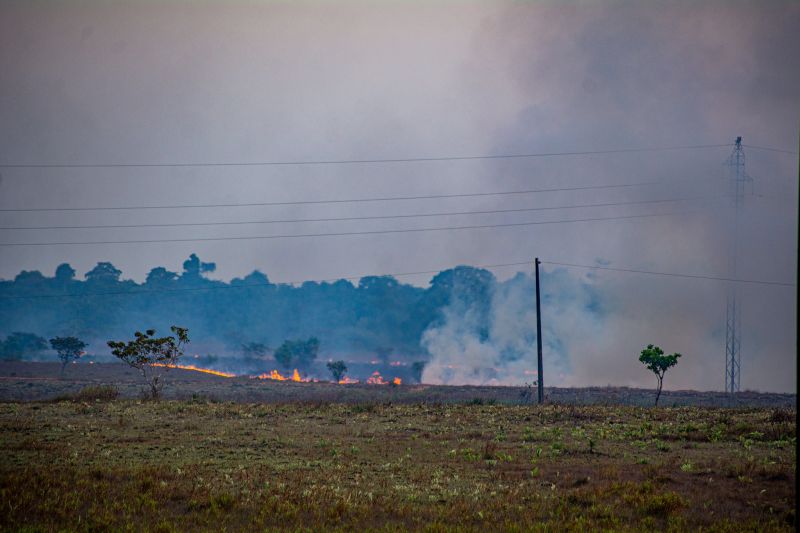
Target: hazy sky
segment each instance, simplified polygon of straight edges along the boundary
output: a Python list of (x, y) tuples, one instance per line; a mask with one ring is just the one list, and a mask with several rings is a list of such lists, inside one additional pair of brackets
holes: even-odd
[[(0, 11), (0, 164), (228, 162), (364, 159), (553, 152), (728, 143), (741, 134), (746, 144), (797, 151), (800, 109), (800, 5), (796, 2), (328, 2), (4, 2)], [(0, 242), (86, 241), (314, 233), (606, 217), (661, 212), (672, 216), (611, 221), (404, 234), (216, 242), (0, 247), (0, 278), (10, 279), (23, 269), (51, 274), (58, 263), (68, 261), (83, 275), (98, 261), (110, 261), (136, 281), (158, 264), (176, 271), (192, 251), (219, 266), (214, 276), (227, 279), (259, 269), (276, 281), (441, 269), (459, 264), (495, 264), (533, 259), (590, 264), (599, 259), (616, 267), (726, 276), (728, 206), (722, 164), (731, 148), (715, 149), (520, 159), (312, 166), (52, 169), (0, 169), (0, 208), (235, 203), (462, 193), (657, 181), (662, 185), (526, 195), (351, 204), (142, 211), (0, 213), (2, 226), (201, 222), (422, 213), (704, 197), (691, 202), (396, 220), (202, 227), (60, 230), (0, 230)], [(595, 353), (573, 353), (573, 383), (650, 385), (650, 378), (623, 362), (649, 341), (692, 355), (694, 363), (681, 363), (667, 385), (717, 389), (723, 385), (725, 284), (607, 272), (594, 277), (612, 316)], [(740, 277), (795, 282), (797, 248), (797, 155), (744, 148), (756, 196), (747, 199), (742, 217)], [(744, 285), (743, 389), (796, 390), (795, 288)], [(424, 286), (430, 275), (402, 278)], [(515, 268), (496, 269), (501, 280), (514, 274)]]

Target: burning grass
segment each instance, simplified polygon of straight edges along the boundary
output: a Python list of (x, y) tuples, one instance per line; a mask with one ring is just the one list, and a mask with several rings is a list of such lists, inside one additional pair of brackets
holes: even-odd
[(477, 530), (510, 528), (560, 530), (696, 530), (702, 527), (722, 531), (792, 531), (795, 519), (796, 427), (793, 411), (762, 409), (731, 410), (696, 408), (647, 409), (617, 406), (401, 405), (385, 403), (322, 403), (248, 404), (194, 401), (142, 402), (120, 400), (108, 402), (0, 403), (0, 445), (5, 459), (0, 466), (0, 529), (148, 529), (152, 530), (373, 529)]
[(199, 372), (222, 377), (236, 377), (235, 373), (220, 371), (208, 368), (204, 368), (193, 365), (167, 364), (153, 363), (152, 366), (157, 367), (162, 367), (172, 369), (179, 369)]

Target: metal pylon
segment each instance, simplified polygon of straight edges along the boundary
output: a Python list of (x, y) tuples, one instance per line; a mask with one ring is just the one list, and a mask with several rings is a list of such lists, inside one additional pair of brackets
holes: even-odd
[[(737, 137), (733, 150), (726, 163), (730, 192), (733, 204), (732, 227), (730, 231), (728, 277), (732, 279), (737, 279), (737, 273), (740, 208), (742, 207), (747, 188), (752, 186), (752, 180), (745, 171), (745, 155), (741, 143), (742, 137)], [(738, 282), (729, 282), (728, 289), (726, 314), (725, 385), (725, 392), (732, 394), (740, 391), (741, 359), (741, 297)]]

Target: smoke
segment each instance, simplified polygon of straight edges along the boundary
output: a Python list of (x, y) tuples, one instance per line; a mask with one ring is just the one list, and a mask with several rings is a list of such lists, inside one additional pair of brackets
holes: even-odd
[[(594, 150), (729, 143), (739, 134), (748, 146), (797, 147), (797, 113), (800, 111), (800, 4), (796, 1), (682, 2), (179, 3), (94, 1), (58, 4), (6, 1), (0, 5), (0, 160), (7, 162), (301, 161)], [(721, 164), (730, 149), (406, 164), (218, 168), (4, 169), (0, 208), (314, 200), (331, 198), (409, 196), (656, 181), (659, 186), (396, 203), (311, 205), (196, 210), (0, 213), (2, 226), (228, 222), (542, 207), (719, 196), (725, 193)], [(597, 257), (609, 261), (612, 267), (717, 275), (727, 275), (728, 212), (726, 198), (693, 201), (690, 206), (704, 215), (351, 237), (235, 240), (143, 245), (22, 246), (0, 255), (0, 276), (9, 279), (22, 270), (49, 269), (65, 260), (84, 273), (98, 261), (110, 261), (140, 283), (154, 263), (177, 270), (192, 251), (201, 257), (227, 258), (212, 275), (217, 281), (243, 277), (257, 267), (275, 282), (442, 269), (455, 264), (504, 264), (534, 257), (589, 265)], [(594, 278), (545, 269), (543, 274), (545, 383), (650, 385), (652, 377), (634, 360), (645, 343), (684, 353), (665, 386), (701, 389), (722, 388), (726, 284), (599, 272)], [(485, 303), (491, 311), (482, 332), (475, 323), (483, 309), (452, 303), (429, 330), (424, 342), (433, 356), (429, 379), (473, 382), (535, 379), (535, 336), (510, 341), (516, 330), (529, 335), (534, 324), (532, 288), (519, 281), (518, 293), (500, 282)], [(754, 179), (757, 198), (748, 198), (741, 218), (739, 277), (791, 282), (796, 277), (797, 156), (747, 148), (747, 169)], [(743, 388), (778, 391), (796, 390), (796, 301), (794, 288), (743, 286)], [(3, 232), (3, 242), (240, 237), (364, 229), (364, 222)], [(685, 203), (435, 218), (430, 226), (485, 224), (684, 211)], [(210, 318), (192, 323), (193, 331), (227, 321), (222, 306), (201, 307), (193, 292), (172, 295), (167, 323), (182, 322), (190, 309), (200, 309)], [(271, 332), (279, 312), (306, 314), (273, 307), (242, 315), (252, 326)], [(418, 229), (429, 224), (411, 219), (375, 221), (368, 229)], [(41, 315), (16, 313), (33, 332)], [(404, 277), (402, 281), (427, 288), (427, 274)], [(317, 333), (306, 329), (286, 332), (297, 337)], [(150, 319), (152, 310), (143, 308), (139, 317)]]
[[(520, 273), (509, 280), (499, 283), (492, 279), (487, 307), (479, 300), (467, 301), (459, 294), (451, 293), (451, 302), (442, 312), (442, 321), (424, 331), (421, 343), (432, 357), (423, 374), (423, 382), (436, 384), (519, 385), (537, 380), (537, 353), (535, 301), (535, 281), (531, 275)], [(543, 353), (545, 378), (548, 385), (562, 385), (576, 363), (584, 360), (587, 348), (602, 334), (605, 317), (592, 276), (577, 276), (561, 269), (547, 275), (547, 286), (542, 295), (542, 307), (547, 309), (547, 317), (543, 324)]]

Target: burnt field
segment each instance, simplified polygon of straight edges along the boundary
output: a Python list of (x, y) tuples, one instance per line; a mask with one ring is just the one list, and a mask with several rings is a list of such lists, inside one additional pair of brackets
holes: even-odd
[[(536, 389), (529, 391), (524, 387), (485, 386), (389, 385), (348, 384), (342, 385), (327, 382), (307, 383), (283, 382), (242, 377), (228, 378), (187, 370), (173, 369), (165, 374), (164, 396), (168, 399), (280, 403), (297, 401), (351, 403), (378, 402), (405, 403), (474, 403), (525, 404), (535, 400)], [(121, 398), (140, 398), (143, 387), (138, 372), (122, 364), (69, 364), (63, 380), (59, 375), (60, 364), (54, 363), (0, 362), (0, 401), (50, 400), (75, 394), (84, 387), (95, 385), (114, 385)], [(558, 388), (545, 387), (546, 402), (553, 404), (651, 406), (654, 398), (654, 390), (618, 387)], [(689, 406), (730, 407), (730, 398), (722, 392), (665, 391), (659, 401), (662, 406)], [(736, 407), (776, 407), (795, 408), (796, 394), (742, 392), (737, 395), (735, 402)], [(525, 397), (525, 392), (533, 392), (533, 398)]]

